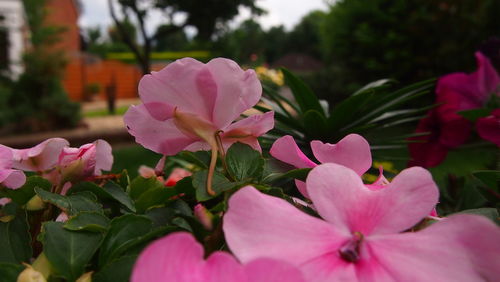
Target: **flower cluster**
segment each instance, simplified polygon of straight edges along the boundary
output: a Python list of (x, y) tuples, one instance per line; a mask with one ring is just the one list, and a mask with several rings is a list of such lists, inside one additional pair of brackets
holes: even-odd
[[(438, 81), (436, 89), (436, 102), (438, 106), (429, 112), (427, 116), (421, 120), (416, 130), (417, 133), (430, 133), (422, 136), (411, 138), (416, 143), (411, 143), (409, 147), (412, 159), (409, 164), (427, 167), (433, 167), (441, 163), (446, 157), (448, 150), (455, 148), (465, 143), (469, 137), (473, 126), (471, 122), (458, 113), (464, 111), (485, 108), (488, 101), (500, 98), (500, 76), (495, 70), (488, 58), (478, 51), (476, 57), (478, 68), (475, 72), (470, 74), (460, 73), (454, 73), (443, 76)], [(478, 135), (484, 139), (500, 146), (500, 109), (488, 110), (487, 116), (478, 118), (475, 124)]]

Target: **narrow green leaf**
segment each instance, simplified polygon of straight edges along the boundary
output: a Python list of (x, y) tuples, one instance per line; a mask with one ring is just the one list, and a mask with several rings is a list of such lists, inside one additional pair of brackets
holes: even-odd
[(311, 139), (324, 139), (324, 137), (328, 135), (329, 131), (326, 118), (318, 112), (314, 110), (309, 110), (304, 113), (303, 118), (304, 126), (308, 136)]
[(24, 262), (29, 263), (32, 254), (31, 241), (31, 237), (29, 231), (29, 226), (27, 220), (26, 213), (24, 212), (18, 212), (12, 220), (8, 222), (0, 222), (0, 262), (11, 263), (19, 263)]
[(64, 228), (77, 231), (80, 230), (84, 230), (94, 232), (103, 232), (107, 230), (111, 221), (107, 217), (102, 214), (98, 212), (82, 212), (73, 217), (72, 217), (64, 224)]
[(325, 114), (317, 96), (313, 92), (303, 81), (286, 69), (282, 68), (282, 72), (283, 72), (285, 80), (285, 84), (290, 87), (291, 91), (300, 107), (301, 111), (304, 113), (310, 110), (316, 110), (325, 117)]
[(249, 180), (258, 180), (262, 176), (264, 164), (264, 160), (261, 155), (260, 152), (256, 151), (248, 145), (238, 142), (230, 147), (227, 152), (226, 157), (226, 162), (228, 167), (228, 171), (231, 176), (234, 180), (240, 181)]
[(311, 171), (311, 168), (303, 168), (299, 169), (294, 169), (289, 171), (285, 173), (273, 173), (267, 176), (263, 181), (265, 183), (271, 183), (275, 182), (279, 180), (288, 179), (295, 179), (303, 181), (305, 181), (309, 172)]
[(41, 238), (44, 248), (44, 253), (57, 273), (68, 280), (74, 281), (84, 273), (86, 266), (102, 242), (103, 236), (101, 233), (82, 231), (71, 231), (63, 228), (64, 223), (58, 222), (47, 222), (43, 224), (43, 230)]
[(132, 243), (148, 233), (152, 230), (152, 221), (148, 218), (144, 216), (140, 216), (131, 214), (112, 219), (109, 230), (103, 242), (100, 250), (98, 259), (100, 267), (101, 267), (109, 263), (125, 252), (128, 246)]

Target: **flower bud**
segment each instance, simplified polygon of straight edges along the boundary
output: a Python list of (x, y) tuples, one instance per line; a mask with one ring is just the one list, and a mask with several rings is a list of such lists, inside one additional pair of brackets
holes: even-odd
[(202, 204), (199, 204), (195, 206), (194, 210), (194, 214), (195, 216), (202, 225), (208, 230), (212, 230), (213, 228), (213, 214), (205, 208)]
[(27, 265), (27, 266), (19, 275), (17, 279), (17, 282), (46, 282), (46, 280), (42, 274), (42, 273), (39, 272), (35, 270), (29, 265)]
[(30, 211), (36, 211), (41, 210), (45, 208), (45, 204), (41, 198), (37, 195), (35, 195), (28, 201), (26, 205), (26, 209)]

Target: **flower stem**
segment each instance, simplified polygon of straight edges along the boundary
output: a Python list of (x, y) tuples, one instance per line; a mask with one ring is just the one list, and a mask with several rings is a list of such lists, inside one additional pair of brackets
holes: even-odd
[(217, 146), (212, 146), (211, 155), (211, 159), (208, 172), (207, 178), (207, 182), (206, 184), (207, 188), (207, 193), (212, 196), (214, 196), (217, 194), (216, 193), (212, 188), (213, 177), (215, 170), (217, 160), (218, 150)]

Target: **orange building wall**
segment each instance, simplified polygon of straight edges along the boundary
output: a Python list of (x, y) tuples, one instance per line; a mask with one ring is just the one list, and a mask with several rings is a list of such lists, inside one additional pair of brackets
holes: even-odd
[(46, 3), (46, 10), (47, 12), (45, 20), (47, 25), (58, 26), (64, 28), (64, 32), (61, 37), (59, 42), (55, 45), (55, 48), (62, 49), (68, 52), (76, 52), (80, 51), (80, 44), (79, 29), (77, 23), (79, 14), (75, 0), (48, 0)]

